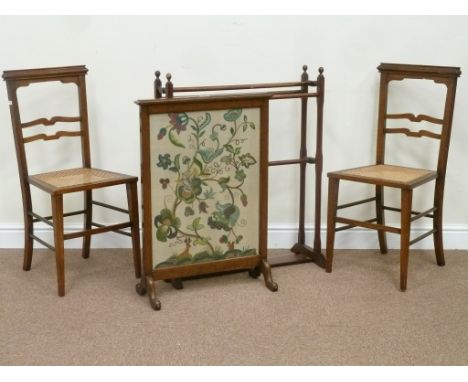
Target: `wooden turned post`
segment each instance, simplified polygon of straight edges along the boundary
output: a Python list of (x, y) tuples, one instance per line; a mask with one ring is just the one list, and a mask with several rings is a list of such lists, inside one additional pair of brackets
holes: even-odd
[(167, 73), (166, 77), (167, 81), (165, 87), (166, 98), (173, 98), (173, 85), (171, 81), (172, 76), (171, 73)]
[(156, 78), (154, 82), (154, 90), (155, 98), (162, 98), (162, 83), (160, 79), (160, 74), (161, 74), (159, 70), (158, 69), (155, 73)]
[[(300, 245), (305, 245), (305, 204), (306, 168), (307, 164), (305, 161), (300, 163), (300, 180), (299, 211), (298, 243)], [(307, 147), (306, 143), (307, 133), (307, 105), (308, 101), (307, 98), (301, 98), (301, 131), (300, 154), (300, 159), (303, 160), (307, 158)], [(309, 80), (307, 69), (308, 69), (307, 65), (303, 65), (303, 72), (301, 76), (301, 83), (302, 81), (301, 92), (308, 93), (308, 86), (306, 82)]]

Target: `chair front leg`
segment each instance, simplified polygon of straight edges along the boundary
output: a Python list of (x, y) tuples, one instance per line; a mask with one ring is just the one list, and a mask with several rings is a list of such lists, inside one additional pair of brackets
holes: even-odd
[[(376, 186), (376, 215), (378, 224), (385, 225), (385, 213), (383, 208), (384, 204), (384, 190), (383, 186)], [(382, 230), (378, 230), (378, 236), (380, 251), (382, 254), (386, 254), (388, 251), (386, 236), (386, 232)]]
[(408, 264), (409, 262), (409, 250), (411, 223), (412, 195), (413, 191), (410, 189), (403, 189), (401, 196), (401, 222), (400, 245), (400, 287), (401, 291), (405, 291), (407, 287)]
[(64, 237), (63, 214), (63, 195), (59, 194), (60, 195), (52, 195), (52, 213), (54, 234), (55, 250), (56, 261), (57, 275), (58, 291), (58, 295), (62, 297), (65, 295), (65, 285), (64, 262)]
[(138, 204), (137, 183), (133, 182), (126, 185), (128, 205), (129, 216), (131, 224), (132, 246), (133, 251), (133, 255), (134, 269), (136, 278), (141, 278), (141, 263), (140, 242), (139, 221)]
[[(92, 228), (92, 192), (93, 191), (89, 190), (84, 192), (84, 208), (85, 212), (84, 217), (84, 230), (88, 230)], [(86, 259), (89, 258), (90, 253), (91, 239), (91, 235), (83, 235), (82, 257)]]
[(327, 224), (327, 236), (326, 259), (326, 272), (330, 273), (332, 270), (333, 253), (334, 247), (335, 233), (336, 219), (338, 198), (339, 184), (339, 179), (329, 178), (328, 197)]

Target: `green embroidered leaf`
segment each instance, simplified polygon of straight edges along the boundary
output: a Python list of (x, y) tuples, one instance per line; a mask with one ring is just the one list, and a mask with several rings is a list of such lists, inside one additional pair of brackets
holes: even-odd
[(167, 131), (167, 129), (165, 128), (161, 128), (159, 132), (157, 137), (159, 141), (160, 140), (166, 135)]
[(241, 170), (237, 170), (235, 174), (235, 179), (236, 179), (241, 182), (246, 178), (246, 175), (243, 169), (239, 169)]
[(238, 257), (242, 255), (242, 251), (238, 249), (234, 249), (226, 251), (224, 255), (226, 259), (231, 258), (233, 258)]
[(209, 241), (204, 238), (198, 238), (193, 241), (193, 245), (206, 245), (208, 242)]
[(214, 154), (214, 150), (211, 148), (207, 148), (205, 149), (200, 149), (199, 152), (201, 156), (203, 161), (206, 163), (208, 163), (212, 161)]
[(255, 249), (247, 249), (245, 250), (244, 250), (241, 256), (253, 256), (257, 255), (257, 253)]
[(249, 153), (242, 155), (239, 158), (242, 165), (247, 168), (257, 163), (255, 158)]
[(210, 186), (210, 190), (206, 190), (204, 193), (205, 200), (206, 199), (213, 199), (215, 195), (215, 193), (211, 187)]
[(168, 136), (171, 143), (176, 146), (178, 147), (185, 148), (185, 146), (180, 141), (175, 134), (175, 130), (173, 129), (172, 128), (169, 132)]
[(201, 217), (196, 217), (191, 224), (187, 226), (187, 230), (188, 229), (192, 231), (198, 231), (204, 228), (204, 225), (202, 224), (200, 224)]
[(198, 159), (194, 157), (193, 160), (194, 165), (198, 168), (200, 175), (203, 171), (203, 165)]
[(166, 208), (165, 208), (161, 210), (160, 217), (162, 223), (163, 221), (163, 224), (166, 224), (165, 220), (167, 219), (171, 219), (169, 220), (172, 221), (173, 217), (172, 211), (170, 209)]
[(209, 135), (211, 136), (209, 136), (211, 140), (215, 141), (218, 140), (218, 133), (214, 131)]
[(218, 180), (218, 183), (222, 190), (225, 191), (227, 187), (227, 183), (230, 181), (230, 177), (223, 177)]
[(242, 194), (240, 200), (241, 198), (241, 202), (244, 207), (246, 207), (248, 203), (247, 196), (246, 194)]
[(220, 162), (225, 163), (227, 165), (231, 164), (232, 163), (232, 159), (230, 155), (227, 155), (220, 158)]
[(184, 213), (185, 216), (190, 216), (194, 215), (194, 211), (190, 206), (186, 206)]
[(234, 227), (240, 215), (240, 212), (238, 207), (232, 204), (230, 206), (226, 207), (224, 211), (224, 215), (227, 219), (231, 227)]
[(174, 159), (174, 167), (178, 170), (176, 171), (180, 170), (180, 155), (182, 154), (177, 154)]
[(189, 118), (187, 114), (185, 113), (178, 113), (177, 116), (177, 121), (180, 125), (185, 126), (186, 126), (189, 121)]
[(205, 117), (204, 121), (200, 124), (200, 129), (202, 129), (206, 127), (211, 121), (211, 115), (209, 113), (205, 113)]
[(222, 235), (219, 240), (220, 243), (224, 243), (223, 244), (228, 242), (228, 236), (226, 235)]
[(172, 161), (170, 157), (170, 154), (163, 154), (165, 155), (159, 154), (158, 159), (159, 159), (159, 163), (158, 161), (157, 166), (163, 168), (165, 171), (172, 163)]
[(238, 207), (233, 204), (229, 203), (225, 204), (221, 204), (217, 201), (216, 206), (217, 211), (213, 212), (211, 216), (208, 219), (208, 224), (212, 229), (223, 230), (228, 232), (234, 227), (238, 220), (240, 215), (240, 211)]
[(230, 121), (231, 122), (235, 121), (240, 117), (242, 113), (242, 109), (230, 109), (232, 110), (228, 110), (223, 116), (226, 121)]
[(243, 130), (244, 133), (249, 127), (254, 130), (255, 130), (255, 124), (252, 122), (245, 122), (242, 124)]
[(236, 239), (236, 244), (238, 244), (243, 238), (243, 236), (242, 235), (238, 235)]
[(202, 159), (205, 163), (209, 163), (222, 153), (222, 149), (219, 149), (215, 151), (213, 148), (208, 148), (204, 149), (200, 149), (199, 152), (202, 158)]
[(228, 144), (227, 144), (223, 146), (225, 147), (225, 148), (228, 152), (233, 153), (234, 153), (234, 149), (232, 145)]
[(203, 251), (197, 253), (193, 256), (192, 261), (194, 263), (202, 262), (211, 261), (212, 259), (211, 253), (207, 251)]
[(169, 232), (169, 226), (165, 225), (162, 225), (157, 228), (156, 237), (158, 241), (165, 242), (167, 241), (167, 237)]

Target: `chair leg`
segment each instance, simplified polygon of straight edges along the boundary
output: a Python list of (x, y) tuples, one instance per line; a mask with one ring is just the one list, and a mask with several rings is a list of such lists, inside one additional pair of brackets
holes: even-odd
[[(383, 207), (384, 203), (384, 190), (382, 186), (376, 186), (376, 215), (378, 224), (385, 225), (385, 215)], [(382, 230), (378, 230), (378, 236), (380, 251), (382, 254), (386, 254), (388, 251), (386, 236), (386, 232)]]
[(443, 232), (442, 209), (442, 202), (435, 203), (436, 209), (434, 212), (433, 224), (433, 228), (435, 231), (433, 235), (435, 252), (437, 264), (440, 266), (445, 266), (445, 261), (443, 243)]
[(141, 263), (140, 242), (139, 221), (138, 206), (137, 183), (133, 182), (126, 185), (129, 215), (131, 224), (132, 243), (133, 255), (134, 267), (136, 279), (141, 277)]
[[(88, 230), (92, 228), (91, 224), (92, 222), (92, 192), (93, 191), (89, 190), (84, 192), (84, 208), (85, 212), (84, 217), (84, 230)], [(90, 253), (91, 239), (91, 235), (83, 235), (82, 257), (86, 259), (89, 258)]]
[(327, 236), (326, 259), (326, 272), (330, 273), (332, 270), (333, 253), (334, 247), (335, 232), (336, 218), (338, 198), (339, 184), (339, 179), (329, 178), (328, 197), (327, 225)]
[(401, 223), (400, 246), (400, 287), (401, 291), (405, 291), (407, 287), (408, 264), (409, 262), (409, 248), (410, 238), (411, 220), (412, 198), (412, 189), (407, 190), (403, 189), (401, 196)]
[(32, 259), (33, 251), (33, 240), (31, 236), (33, 233), (34, 227), (33, 223), (33, 219), (26, 211), (24, 219), (25, 219), (24, 230), (24, 249), (23, 270), (28, 272), (31, 268)]
[(52, 195), (52, 212), (54, 233), (55, 251), (56, 261), (57, 275), (58, 291), (58, 295), (62, 297), (65, 295), (65, 285), (64, 262), (64, 237), (63, 214), (63, 195)]

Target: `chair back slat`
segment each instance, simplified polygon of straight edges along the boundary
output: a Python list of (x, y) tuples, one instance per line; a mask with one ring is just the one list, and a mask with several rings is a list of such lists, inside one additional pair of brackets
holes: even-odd
[(66, 122), (64, 123), (73, 122), (79, 122), (81, 121), (81, 117), (80, 117), (53, 116), (55, 117), (47, 118), (41, 118), (30, 121), (25, 123), (21, 123), (21, 127), (24, 128), (30, 127), (38, 125), (50, 126), (54, 125), (58, 122)]
[(417, 122), (426, 121), (435, 124), (443, 125), (444, 121), (445, 120), (422, 114), (417, 115), (410, 113), (404, 113), (402, 114), (386, 114), (386, 119), (407, 119), (411, 121), (412, 122)]
[(45, 140), (45, 141), (58, 139), (62, 137), (73, 137), (80, 136), (82, 135), (81, 131), (57, 131), (56, 133), (52, 135), (43, 134), (37, 134), (23, 139), (23, 143), (27, 143), (39, 140)]
[(413, 131), (407, 128), (387, 128), (383, 131), (388, 134), (403, 134), (410, 137), (427, 137), (437, 139), (441, 139), (441, 134), (434, 133), (424, 129), (417, 131)]

